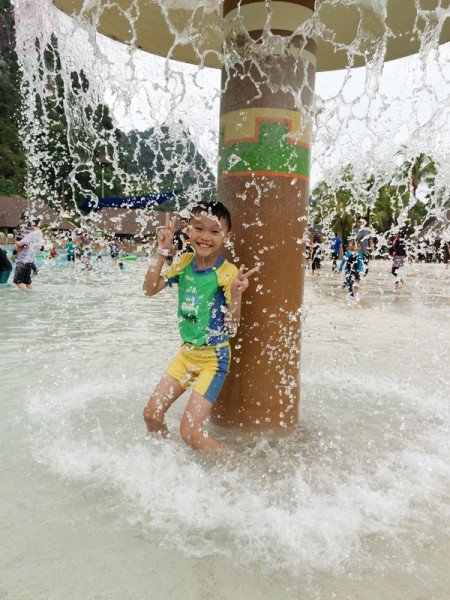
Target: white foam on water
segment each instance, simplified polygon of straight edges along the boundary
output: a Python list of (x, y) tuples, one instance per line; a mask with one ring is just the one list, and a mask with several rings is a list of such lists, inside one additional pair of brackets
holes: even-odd
[[(305, 377), (303, 384), (303, 403), (310, 405), (318, 388), (323, 394), (339, 385), (339, 396), (350, 401), (356, 414), (362, 418), (362, 431), (353, 432), (356, 423), (348, 414), (341, 420), (340, 410), (346, 406), (332, 406), (330, 397), (322, 397), (319, 412), (302, 424), (299, 434), (285, 440), (245, 439), (234, 441), (227, 436), (228, 449), (222, 457), (199, 457), (183, 446), (176, 432), (169, 441), (143, 436), (138, 402), (128, 400), (139, 396), (139, 386), (119, 379), (86, 382), (61, 390), (41, 390), (31, 393), (27, 400), (27, 415), (32, 433), (30, 443), (34, 459), (68, 481), (85, 481), (100, 489), (113, 490), (116, 512), (151, 537), (157, 536), (166, 545), (173, 546), (192, 557), (225, 556), (239, 564), (253, 564), (264, 570), (340, 572), (350, 564), (353, 570), (367, 569), (372, 559), (367, 546), (372, 538), (384, 539), (384, 546), (401, 552), (405, 536), (414, 536), (418, 523), (423, 538), (431, 538), (436, 515), (444, 510), (450, 470), (445, 454), (448, 443), (444, 416), (448, 416), (443, 395), (426, 396), (424, 390), (411, 389), (393, 390), (389, 381), (374, 377), (361, 380), (354, 378), (342, 385), (336, 372)], [(384, 412), (382, 420), (367, 403), (367, 398)], [(178, 415), (172, 415), (170, 420), (175, 432)], [(377, 569), (389, 568), (388, 562), (380, 560)], [(412, 430), (401, 426), (409, 420)]]

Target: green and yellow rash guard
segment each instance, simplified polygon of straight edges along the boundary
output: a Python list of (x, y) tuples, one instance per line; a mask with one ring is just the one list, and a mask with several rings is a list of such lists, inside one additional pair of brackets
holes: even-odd
[(170, 286), (174, 283), (178, 283), (178, 313), (180, 334), (184, 341), (197, 346), (212, 346), (228, 341), (228, 333), (224, 321), (226, 309), (231, 300), (231, 285), (239, 269), (220, 256), (213, 267), (203, 270), (199, 269), (195, 254), (191, 253), (186, 253), (180, 255), (163, 275), (166, 284)]

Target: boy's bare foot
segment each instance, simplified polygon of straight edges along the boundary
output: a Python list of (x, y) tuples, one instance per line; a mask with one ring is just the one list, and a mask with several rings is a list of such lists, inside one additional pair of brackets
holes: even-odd
[(203, 432), (198, 432), (186, 435), (182, 433), (182, 437), (185, 442), (195, 450), (207, 452), (220, 450), (223, 449), (223, 445), (215, 439), (210, 437)]
[(169, 431), (167, 426), (164, 420), (160, 420), (155, 418), (151, 413), (151, 409), (149, 407), (145, 407), (143, 414), (144, 420), (147, 426), (148, 432), (155, 432), (159, 433), (164, 437), (169, 437)]

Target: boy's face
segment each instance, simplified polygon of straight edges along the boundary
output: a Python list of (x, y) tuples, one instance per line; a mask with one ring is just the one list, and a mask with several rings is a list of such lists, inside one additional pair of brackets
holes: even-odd
[(226, 222), (223, 218), (219, 220), (217, 217), (207, 215), (206, 212), (193, 214), (189, 226), (189, 235), (191, 244), (198, 255), (204, 259), (219, 253), (223, 245), (225, 239), (231, 238), (231, 231), (228, 231)]

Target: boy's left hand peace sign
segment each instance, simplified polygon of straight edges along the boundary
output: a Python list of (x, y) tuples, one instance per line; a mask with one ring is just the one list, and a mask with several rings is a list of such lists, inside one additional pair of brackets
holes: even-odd
[(245, 267), (242, 264), (231, 286), (231, 291), (232, 295), (235, 294), (241, 294), (248, 288), (249, 284), (249, 277), (259, 270), (259, 267), (256, 267), (245, 272), (244, 271)]
[(170, 217), (169, 211), (165, 216), (165, 226), (157, 228), (157, 240), (159, 248), (164, 249), (171, 249), (173, 244), (174, 230), (175, 227), (176, 217)]

